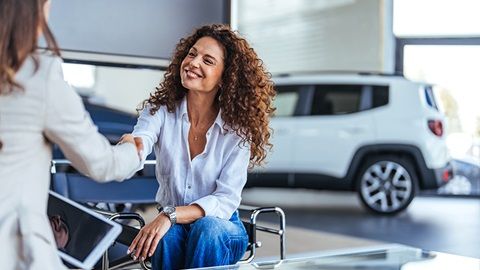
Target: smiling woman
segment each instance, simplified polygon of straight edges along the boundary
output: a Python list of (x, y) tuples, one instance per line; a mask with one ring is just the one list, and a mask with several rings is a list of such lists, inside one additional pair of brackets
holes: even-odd
[[(273, 112), (271, 101), (275, 94), (270, 74), (266, 71), (261, 60), (245, 39), (230, 30), (229, 26), (221, 25), (210, 25), (198, 29), (190, 36), (179, 41), (171, 62), (164, 76), (164, 80), (156, 89), (149, 99), (145, 100), (139, 109), (141, 111), (147, 107), (152, 115), (162, 106), (166, 106), (171, 114), (190, 90), (182, 82), (182, 63), (191, 62), (187, 59), (193, 57), (197, 53), (194, 45), (198, 42), (203, 43), (203, 39), (210, 40), (210, 45), (215, 40), (221, 48), (225, 59), (221, 59), (223, 68), (217, 91), (215, 95), (215, 106), (221, 109), (221, 117), (237, 135), (242, 136), (242, 141), (252, 144), (251, 166), (261, 165), (266, 156), (266, 147), (269, 147), (270, 130), (268, 126), (269, 118)], [(202, 67), (206, 69), (208, 62), (212, 60), (207, 56), (204, 60)], [(203, 82), (210, 78), (203, 78)]]
[(157, 160), (156, 168), (159, 184), (156, 200), (159, 204), (160, 214), (141, 230), (129, 248), (134, 258), (144, 259), (153, 255), (152, 264), (154, 269), (179, 269), (234, 264), (244, 255), (248, 242), (248, 237), (237, 212), (241, 199), (241, 193), (247, 179), (247, 169), (263, 162), (270, 144), (269, 118), (273, 112), (272, 101), (275, 94), (270, 76), (254, 51), (244, 39), (225, 25), (208, 25), (198, 29), (190, 36), (180, 40), (170, 65), (164, 76), (164, 80), (141, 106), (141, 113), (133, 133), (137, 142), (143, 146), (143, 161), (154, 147)]
[(224, 55), (223, 46), (216, 40), (210, 37), (203, 37), (198, 40), (190, 50), (187, 56), (182, 62), (181, 67), (181, 77), (182, 83), (187, 89), (195, 91), (205, 91), (209, 92), (215, 90), (219, 84), (224, 67)]

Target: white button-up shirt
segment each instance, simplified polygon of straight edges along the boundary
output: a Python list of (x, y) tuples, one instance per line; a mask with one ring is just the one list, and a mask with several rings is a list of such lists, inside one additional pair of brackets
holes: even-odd
[(188, 140), (188, 136), (190, 125), (187, 112), (187, 102), (185, 97), (179, 106), (177, 106), (174, 113), (168, 113), (166, 106), (162, 106), (154, 115), (150, 114), (148, 106), (143, 110), (134, 129), (133, 135), (142, 138), (144, 146), (142, 167), (147, 155), (151, 152), (153, 145), (156, 156), (156, 176), (159, 183), (159, 189), (156, 196), (157, 202), (163, 206), (167, 205), (180, 206), (196, 204), (203, 208), (206, 216), (214, 216), (228, 220), (241, 202), (241, 192), (247, 180), (247, 172), (250, 155), (250, 146), (241, 143), (241, 138), (231, 131), (226, 132), (222, 127), (224, 123), (219, 112), (214, 123), (209, 129), (206, 136), (207, 141), (204, 151), (191, 161)]

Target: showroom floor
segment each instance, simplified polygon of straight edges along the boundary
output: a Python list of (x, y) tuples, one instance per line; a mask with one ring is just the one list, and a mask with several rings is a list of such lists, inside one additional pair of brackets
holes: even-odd
[[(417, 197), (405, 212), (393, 217), (385, 217), (373, 215), (365, 211), (361, 206), (355, 194), (351, 193), (317, 191), (298, 189), (278, 189), (256, 188), (244, 190), (242, 204), (261, 206), (279, 206), (285, 211), (287, 218), (287, 252), (292, 253), (305, 253), (323, 250), (366, 246), (384, 243), (396, 243), (408, 245), (425, 249), (473, 257), (480, 258), (480, 199), (433, 197)], [(276, 220), (274, 216), (266, 216), (264, 220), (271, 222)]]

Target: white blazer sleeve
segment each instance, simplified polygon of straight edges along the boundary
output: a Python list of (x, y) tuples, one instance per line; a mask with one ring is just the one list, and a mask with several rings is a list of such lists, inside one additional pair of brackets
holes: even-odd
[(82, 173), (98, 181), (121, 180), (131, 177), (139, 166), (140, 161), (134, 144), (126, 143), (115, 146), (111, 146), (107, 139), (99, 133), (97, 128), (93, 123), (89, 115), (85, 109), (79, 95), (64, 81), (61, 66), (61, 60), (57, 58), (53, 62), (50, 68), (49, 77), (47, 83), (46, 98), (45, 136), (54, 143), (58, 144), (61, 149), (67, 158), (71, 161), (73, 166)]

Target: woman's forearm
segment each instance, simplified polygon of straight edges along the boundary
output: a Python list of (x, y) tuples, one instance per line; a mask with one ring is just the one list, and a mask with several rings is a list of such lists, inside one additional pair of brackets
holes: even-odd
[(185, 206), (180, 206), (176, 207), (176, 211), (177, 223), (180, 224), (188, 224), (192, 223), (198, 219), (204, 217), (205, 215), (204, 211), (199, 205), (195, 204), (191, 205)]

